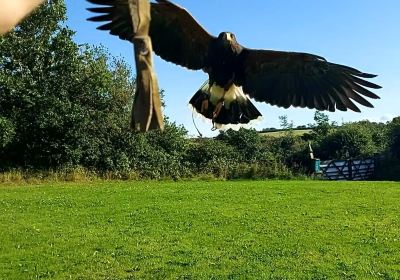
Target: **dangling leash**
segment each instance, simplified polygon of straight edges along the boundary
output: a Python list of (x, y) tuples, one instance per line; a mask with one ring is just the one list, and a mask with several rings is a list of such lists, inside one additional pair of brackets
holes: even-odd
[(199, 129), (198, 128), (195, 122), (194, 115), (194, 111), (192, 111), (192, 119), (194, 126), (196, 129), (198, 133), (200, 138), (203, 138), (203, 136)]

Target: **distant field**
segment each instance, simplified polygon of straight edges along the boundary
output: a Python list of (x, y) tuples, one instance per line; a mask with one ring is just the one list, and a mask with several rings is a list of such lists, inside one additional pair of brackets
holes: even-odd
[[(266, 136), (280, 137), (284, 135), (284, 134), (288, 132), (289, 131), (282, 130), (277, 131), (263, 132), (260, 134)], [(293, 135), (296, 136), (301, 136), (307, 133), (313, 132), (312, 131), (312, 129), (294, 129), (293, 131)]]
[(0, 186), (0, 279), (218, 279), (400, 279), (400, 183), (383, 182), (256, 181), (237, 182), (123, 182), (79, 184), (52, 184), (26, 187)]

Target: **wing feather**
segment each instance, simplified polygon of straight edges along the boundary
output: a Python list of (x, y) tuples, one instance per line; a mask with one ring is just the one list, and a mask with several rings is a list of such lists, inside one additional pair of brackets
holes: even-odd
[[(165, 60), (195, 70), (199, 70), (207, 66), (209, 50), (211, 44), (216, 38), (212, 36), (184, 9), (166, 0), (158, 0), (155, 2), (151, 3), (151, 21), (149, 33), (152, 40), (155, 53)], [(87, 10), (99, 15), (89, 18), (92, 22), (107, 22), (97, 28), (101, 30), (108, 30), (110, 34), (115, 35), (124, 40), (133, 41), (134, 35), (132, 25), (132, 21), (129, 10), (129, 5), (128, 0), (87, 0), (93, 4), (102, 6), (100, 7), (92, 7)]]
[(256, 100), (287, 108), (291, 106), (300, 107), (306, 107), (311, 109), (335, 111), (335, 109), (343, 111), (350, 110), (360, 112), (360, 110), (353, 101), (367, 107), (374, 107), (364, 96), (375, 99), (380, 97), (372, 92), (368, 88), (377, 89), (381, 87), (364, 79), (377, 77), (375, 75), (361, 72), (357, 69), (342, 65), (327, 62), (323, 57), (305, 53), (284, 52), (264, 50), (254, 50), (244, 48), (238, 59), (239, 63), (235, 83), (242, 86), (245, 93)]
[(190, 14), (187, 10), (166, 0), (158, 0), (157, 3), (152, 3), (152, 21), (150, 29), (150, 35), (153, 41), (154, 51), (164, 59), (166, 60), (194, 70), (199, 70), (208, 66), (207, 61), (209, 54), (209, 49), (211, 44), (216, 38), (210, 35)]

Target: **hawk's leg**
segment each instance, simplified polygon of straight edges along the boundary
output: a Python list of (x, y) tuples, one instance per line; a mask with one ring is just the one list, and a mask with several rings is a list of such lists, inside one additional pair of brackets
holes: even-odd
[(207, 95), (206, 93), (202, 102), (201, 109), (201, 113), (203, 113), (207, 111), (209, 107), (209, 98), (211, 95), (211, 83), (209, 83), (209, 85)]
[(214, 125), (215, 121), (215, 120), (219, 115), (222, 109), (222, 108), (225, 104), (225, 95), (229, 90), (232, 87), (234, 79), (234, 76), (233, 76), (224, 87), (224, 91), (223, 96), (219, 99), (217, 103), (214, 111), (213, 112), (213, 116), (212, 120), (214, 128), (216, 127)]
[(213, 120), (217, 118), (219, 115), (223, 106), (224, 106), (224, 95), (217, 103), (217, 104), (213, 113)]

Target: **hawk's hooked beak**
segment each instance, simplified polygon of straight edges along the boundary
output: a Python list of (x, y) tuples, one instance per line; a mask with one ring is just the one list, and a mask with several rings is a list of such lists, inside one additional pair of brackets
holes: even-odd
[(222, 41), (224, 45), (225, 46), (227, 47), (232, 46), (233, 40), (234, 42), (233, 37), (231, 33), (225, 32), (227, 33), (223, 33)]
[(233, 40), (232, 35), (229, 33), (224, 33), (224, 40), (230, 42)]

